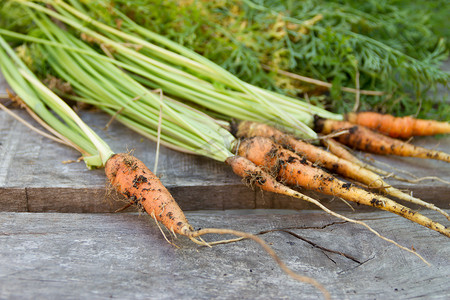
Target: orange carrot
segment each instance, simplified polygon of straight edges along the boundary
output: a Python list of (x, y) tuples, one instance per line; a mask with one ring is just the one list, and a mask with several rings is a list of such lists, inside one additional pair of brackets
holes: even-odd
[(336, 137), (340, 142), (355, 149), (384, 155), (391, 154), (401, 156), (405, 156), (432, 159), (440, 160), (450, 162), (450, 155), (446, 153), (412, 145), (400, 140), (394, 139), (373, 131), (362, 126), (353, 124), (349, 122), (317, 118), (315, 124), (316, 131), (324, 134), (328, 134), (344, 130), (349, 131)]
[(337, 173), (345, 177), (350, 178), (365, 184), (370, 188), (379, 189), (386, 193), (399, 199), (420, 205), (439, 212), (450, 220), (450, 216), (443, 210), (431, 204), (407, 194), (387, 184), (379, 175), (349, 161), (340, 158), (333, 154), (311, 144), (298, 140), (292, 136), (285, 134), (279, 130), (265, 124), (248, 121), (243, 121), (238, 126), (236, 134), (239, 137), (253, 137), (258, 136), (270, 138), (284, 147), (290, 149), (314, 163), (326, 168), (332, 172)]
[(367, 169), (375, 173), (382, 175), (387, 176), (401, 180), (406, 180), (403, 178), (395, 175), (387, 171), (380, 169), (362, 161), (352, 154), (349, 150), (345, 149), (345, 146), (335, 140), (331, 138), (324, 138), (320, 140), (323, 145), (332, 153), (336, 156), (351, 162), (359, 166)]
[(346, 183), (336, 178), (319, 168), (315, 166), (305, 158), (300, 157), (291, 151), (284, 149), (267, 138), (259, 137), (254, 137), (241, 142), (238, 149), (238, 154), (245, 157), (257, 165), (263, 166), (275, 174), (279, 179), (291, 185), (295, 185), (327, 194), (337, 196), (350, 201), (378, 208), (395, 213), (412, 221), (436, 231), (450, 238), (450, 230), (444, 226), (388, 198), (368, 192), (364, 190), (357, 188), (350, 183)]
[(375, 173), (382, 175), (386, 177), (393, 178), (402, 181), (412, 183), (417, 183), (421, 181), (428, 180), (437, 180), (450, 185), (450, 182), (444, 180), (438, 177), (434, 176), (429, 176), (418, 178), (409, 172), (399, 170), (411, 176), (416, 178), (412, 179), (408, 179), (404, 177), (395, 174), (379, 168), (368, 163), (366, 163), (360, 160), (347, 149), (342, 144), (335, 140), (331, 138), (322, 138), (320, 140), (323, 145), (326, 146), (329, 151), (339, 157), (352, 162)]
[(441, 134), (446, 134), (450, 133), (450, 123), (431, 120), (417, 119), (408, 116), (406, 117), (395, 117), (391, 115), (372, 112), (360, 112), (358, 113), (349, 113), (345, 115), (346, 120), (352, 123), (364, 126), (395, 138), (407, 139), (413, 136), (421, 136)]
[[(337, 156), (341, 158), (351, 162), (365, 168), (366, 168), (371, 165), (369, 165), (365, 163), (356, 157), (343, 145), (337, 141), (331, 138), (324, 138), (320, 140), (323, 145), (332, 153)], [(389, 173), (385, 171), (386, 172), (381, 174), (384, 175), (388, 175)], [(379, 173), (380, 170), (376, 170), (378, 171), (373, 171)]]
[(230, 165), (235, 173), (239, 176), (243, 178), (244, 182), (250, 185), (254, 184), (266, 191), (272, 192), (289, 196), (303, 200), (314, 204), (329, 214), (345, 221), (361, 225), (365, 227), (380, 238), (418, 256), (423, 261), (428, 264), (418, 253), (400, 245), (394, 241), (381, 235), (364, 222), (348, 218), (332, 211), (326, 207), (317, 200), (300, 193), (280, 183), (272, 176), (263, 170), (263, 169), (244, 157), (237, 156), (227, 158), (226, 163)]
[[(172, 232), (189, 237), (193, 241), (202, 245), (210, 245), (205, 242), (195, 239), (202, 235), (210, 233), (223, 234), (230, 234), (245, 238), (249, 238), (260, 244), (288, 275), (299, 281), (311, 284), (321, 291), (326, 299), (330, 299), (330, 293), (319, 283), (310, 277), (299, 275), (287, 267), (276, 254), (261, 238), (249, 233), (227, 229), (208, 228), (196, 231), (189, 224), (184, 214), (169, 192), (155, 175), (139, 160), (131, 155), (124, 153), (120, 153), (112, 156), (107, 162), (105, 168), (105, 172), (113, 187), (131, 201), (144, 208), (147, 213), (163, 224), (166, 228)], [(229, 164), (232, 160), (230, 157)]]
[(164, 225), (169, 231), (186, 236), (194, 230), (189, 224), (184, 214), (167, 189), (162, 184), (158, 178), (139, 160), (131, 155), (123, 153), (113, 155), (107, 162), (105, 168), (105, 172), (113, 187), (119, 192), (124, 195), (133, 202), (144, 208), (146, 212)]

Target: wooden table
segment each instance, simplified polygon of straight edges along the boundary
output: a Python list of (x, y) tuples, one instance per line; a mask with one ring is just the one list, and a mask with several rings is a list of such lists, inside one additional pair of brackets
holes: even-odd
[[(264, 299), (315, 299), (321, 294), (311, 286), (293, 281), (283, 273), (254, 242), (248, 241), (202, 249), (183, 238), (176, 239), (177, 248), (167, 243), (152, 220), (131, 210), (117, 214), (111, 212), (124, 205), (123, 199), (108, 191), (103, 170), (87, 170), (84, 163), (63, 164), (67, 160), (77, 160), (76, 152), (32, 132), (4, 112), (0, 114), (0, 298), (56, 298), (111, 298)], [(446, 298), (450, 295), (450, 249), (448, 239), (439, 234), (391, 214), (355, 205), (355, 213), (339, 199), (309, 193), (329, 207), (352, 218), (363, 220), (384, 235), (408, 247), (413, 247), (433, 265), (429, 267), (415, 256), (381, 240), (360, 226), (342, 222), (304, 203), (246, 187), (225, 165), (208, 159), (182, 154), (163, 148), (159, 158), (158, 174), (180, 204), (194, 227), (232, 228), (255, 233), (268, 230), (286, 229), (262, 235), (290, 267), (300, 273), (317, 279), (327, 287), (335, 299)], [(106, 140), (116, 152), (135, 150), (134, 154), (153, 167), (155, 145), (115, 122), (108, 131), (101, 130), (110, 118), (99, 112), (81, 112), (83, 119)], [(372, 156), (396, 169), (406, 170), (420, 177), (431, 175), (450, 181), (450, 164), (428, 160)], [(445, 209), (449, 209), (449, 186), (438, 181), (425, 181), (417, 185), (394, 181), (389, 182)], [(450, 137), (440, 139), (428, 138), (416, 139), (413, 143), (450, 152)], [(433, 212), (420, 210), (426, 215), (447, 224), (443, 218)], [(352, 258), (328, 252), (318, 247), (344, 252)], [(31, 120), (23, 111), (14, 110), (22, 117)], [(208, 240), (221, 238), (213, 235)]]

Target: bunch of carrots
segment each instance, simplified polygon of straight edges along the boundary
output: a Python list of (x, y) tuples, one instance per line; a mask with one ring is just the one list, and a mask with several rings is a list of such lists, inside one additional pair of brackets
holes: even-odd
[[(14, 117), (42, 135), (73, 148), (80, 152), (88, 168), (95, 168), (104, 167), (106, 176), (116, 191), (128, 198), (130, 202), (143, 208), (159, 224), (160, 223), (173, 234), (185, 236), (197, 244), (206, 246), (233, 241), (229, 240), (207, 243), (200, 237), (209, 233), (235, 235), (239, 237), (251, 239), (260, 244), (263, 248), (277, 263), (283, 271), (296, 280), (311, 284), (321, 291), (326, 299), (330, 299), (330, 294), (320, 283), (310, 277), (299, 275), (286, 266), (276, 254), (261, 238), (249, 233), (227, 229), (207, 228), (196, 230), (190, 225), (182, 211), (172, 196), (163, 185), (157, 176), (150, 171), (142, 161), (127, 153), (114, 153), (104, 141), (78, 117), (76, 113), (59, 97), (38, 80), (1, 36), (0, 37), (0, 70), (16, 93), (12, 98), (20, 102), (34, 119), (50, 132), (49, 134), (34, 127), (1, 104), (0, 107)], [(252, 172), (256, 174), (266, 174), (260, 168), (243, 158), (237, 158), (229, 164), (243, 168), (247, 168), (246, 175)], [(273, 184), (277, 184), (274, 180)]]
[[(140, 161), (128, 154), (116, 154), (54, 93), (42, 84), (20, 59), (1, 36), (9, 36), (32, 43), (47, 54), (49, 65), (57, 76), (71, 84), (74, 93), (60, 95), (73, 100), (87, 103), (97, 106), (125, 125), (150, 138), (178, 151), (201, 155), (226, 163), (247, 183), (268, 191), (286, 195), (313, 203), (331, 215), (364, 226), (379, 237), (423, 258), (413, 250), (406, 248), (383, 236), (363, 222), (354, 220), (331, 211), (318, 201), (302, 194), (288, 186), (301, 187), (391, 212), (450, 237), (450, 230), (445, 226), (381, 194), (385, 194), (437, 211), (450, 220), (448, 213), (432, 204), (402, 192), (386, 183), (376, 170), (370, 170), (329, 136), (353, 148), (375, 153), (437, 159), (450, 162), (449, 154), (413, 146), (394, 137), (406, 139), (415, 135), (441, 134), (450, 133), (450, 123), (400, 118), (369, 113), (335, 115), (288, 97), (264, 90), (241, 81), (212, 62), (139, 26), (118, 11), (113, 11), (124, 21), (115, 29), (92, 19), (81, 9), (83, 5), (76, 0), (74, 7), (62, 1), (47, 0), (52, 10), (31, 1), (20, 1), (44, 34), (42, 38), (23, 35), (0, 29), (0, 63), (1, 71), (17, 95), (16, 99), (23, 102), (30, 114), (54, 134), (54, 138), (80, 151), (88, 167), (103, 167), (111, 184), (133, 204), (143, 208), (148, 214), (174, 234), (184, 235), (200, 245), (213, 245), (202, 240), (200, 236), (207, 233), (233, 234), (243, 238), (250, 238), (261, 244), (288, 274), (298, 280), (311, 283), (329, 297), (325, 288), (313, 279), (298, 275), (284, 265), (275, 254), (261, 239), (248, 233), (222, 229), (203, 229), (196, 232), (189, 224), (180, 208), (155, 175)], [(102, 54), (68, 30), (63, 30), (56, 20), (80, 32), (84, 39), (100, 45), (106, 55)], [(337, 178), (332, 173), (354, 180), (380, 192), (371, 192)], [(330, 152), (298, 138), (291, 133), (326, 143)], [(159, 41), (165, 48), (149, 43), (147, 39)], [(241, 120), (230, 124), (231, 119)]]

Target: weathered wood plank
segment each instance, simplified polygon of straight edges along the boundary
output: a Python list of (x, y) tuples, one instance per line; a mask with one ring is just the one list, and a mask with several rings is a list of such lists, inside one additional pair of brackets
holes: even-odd
[(24, 212), (28, 211), (27, 202), (26, 190), (23, 188), (7, 188), (1, 189), (0, 187), (0, 211), (20, 212)]
[[(69, 298), (100, 299), (109, 298), (132, 299), (217, 299), (318, 299), (321, 295), (312, 286), (295, 282), (284, 274), (254, 242), (248, 241), (208, 248), (200, 247), (183, 238), (176, 239), (179, 249), (168, 244), (161, 235), (157, 227), (148, 216), (133, 214), (108, 214), (0, 213), (0, 299), (64, 299)], [(300, 273), (317, 279), (330, 291), (334, 299), (446, 299), (450, 293), (448, 281), (450, 274), (450, 249), (448, 239), (399, 217), (384, 212), (350, 213), (350, 217), (362, 219), (385, 235), (408, 247), (412, 246), (431, 263), (430, 268), (415, 256), (381, 240), (363, 228), (349, 223), (342, 224), (323, 213), (314, 211), (294, 211), (241, 210), (235, 211), (188, 212), (187, 216), (193, 226), (232, 228), (256, 233), (265, 230), (285, 228), (323, 247), (343, 252), (355, 258), (359, 263), (339, 255), (322, 251), (287, 233), (273, 232), (262, 236), (289, 266)], [(218, 236), (206, 236), (207, 240), (222, 239)]]
[[(66, 160), (75, 160), (78, 156), (77, 152), (67, 147), (46, 139), (32, 132), (21, 124), (4, 113), (0, 112), (0, 186), (3, 193), (1, 209), (7, 211), (16, 206), (16, 200), (8, 190), (23, 189), (27, 196), (27, 207), (32, 211), (88, 212), (88, 207), (94, 212), (109, 212), (117, 208), (117, 204), (110, 205), (110, 201), (105, 201), (102, 191), (106, 186), (105, 176), (102, 170), (87, 170), (83, 163), (62, 164)], [(200, 157), (178, 153), (163, 147), (160, 156), (158, 171), (164, 184), (175, 193), (180, 202), (187, 209), (202, 209), (245, 208), (255, 207), (262, 208), (307, 208), (311, 206), (283, 197), (274, 197), (268, 193), (262, 194), (257, 190), (251, 190), (243, 186), (239, 178), (224, 164)], [(98, 112), (83, 112), (81, 116), (117, 151), (127, 151), (133, 148), (136, 155), (150, 166), (154, 164), (154, 143), (141, 137), (116, 122), (107, 133), (99, 129), (109, 120), (107, 116)], [(390, 165), (411, 172), (417, 176), (437, 176), (450, 182), (450, 165), (436, 161), (405, 158), (376, 156), (376, 159)], [(437, 181), (426, 181), (419, 184), (412, 184), (390, 180), (395, 187), (411, 190), (416, 195), (445, 208), (449, 207), (448, 196), (449, 186)], [(436, 148), (448, 151), (450, 147), (450, 138), (443, 138), (439, 140), (426, 138), (417, 140), (417, 144), (434, 145), (439, 142)], [(65, 194), (64, 203), (60, 203), (52, 195)], [(327, 204), (337, 207), (344, 207), (341, 201), (332, 201)], [(315, 198), (330, 199), (314, 192)], [(29, 119), (23, 111), (15, 111), (23, 117)], [(49, 199), (55, 199), (54, 206), (48, 203)], [(87, 204), (85, 200), (90, 198), (91, 204)]]
[[(79, 155), (76, 151), (37, 135), (1, 110), (0, 118), (0, 211), (21, 211), (25, 209), (36, 212), (50, 211), (71, 212), (111, 212), (123, 204), (119, 201), (115, 201), (116, 197), (105, 196), (106, 181), (102, 170), (88, 171), (83, 163), (62, 164), (67, 160), (76, 160)], [(176, 197), (185, 210), (240, 208), (284, 208), (307, 209), (313, 206), (285, 197), (281, 197), (244, 187), (239, 178), (224, 164), (200, 157), (179, 153), (162, 147), (159, 159), (158, 173), (161, 177), (162, 181)], [(110, 118), (104, 114), (99, 112), (80, 112), (83, 119), (100, 134), (115, 151), (120, 152), (134, 150), (136, 155), (152, 168), (155, 160), (155, 143), (142, 138), (115, 121), (107, 132), (101, 130)], [(405, 170), (419, 177), (428, 176), (437, 176), (450, 182), (450, 164), (429, 160), (406, 158), (373, 156), (377, 160), (395, 168)], [(450, 208), (450, 204), (448, 200), (449, 186), (437, 181), (426, 181), (419, 184), (412, 184), (391, 180), (390, 183), (399, 188), (409, 190), (415, 195), (444, 208)], [(433, 147), (445, 151), (450, 150), (450, 137), (440, 138), (423, 138), (415, 140), (415, 144)], [(306, 193), (326, 202), (328, 206), (337, 209), (349, 209), (342, 201), (314, 193)], [(32, 121), (24, 111), (14, 110), (23, 118)], [(5, 83), (0, 73), (0, 94), (4, 91)], [(64, 197), (55, 197), (55, 195), (64, 195)]]

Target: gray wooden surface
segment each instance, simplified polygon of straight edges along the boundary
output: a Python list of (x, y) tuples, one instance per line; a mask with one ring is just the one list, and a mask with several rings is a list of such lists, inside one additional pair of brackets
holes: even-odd
[[(123, 204), (114, 193), (105, 194), (106, 181), (103, 170), (88, 170), (83, 162), (64, 164), (63, 161), (78, 159), (78, 153), (70, 148), (47, 139), (35, 133), (2, 111), (0, 111), (0, 211), (59, 212), (112, 212)], [(311, 208), (310, 205), (284, 197), (280, 197), (244, 186), (236, 175), (224, 164), (205, 158), (176, 152), (162, 147), (159, 159), (158, 174), (185, 210), (251, 208)], [(83, 119), (99, 133), (116, 152), (134, 150), (134, 154), (152, 168), (154, 163), (155, 143), (141, 137), (118, 123), (114, 123), (106, 133), (102, 128), (108, 121), (109, 117), (100, 112), (81, 112)], [(377, 160), (388, 164), (398, 169), (406, 170), (420, 177), (435, 175), (450, 182), (450, 164), (431, 160), (395, 157), (382, 157), (376, 156)], [(412, 191), (414, 195), (446, 208), (450, 208), (448, 198), (449, 186), (438, 181), (425, 181), (419, 184), (411, 184), (388, 179), (395, 187)], [(429, 138), (416, 139), (415, 144), (446, 151), (450, 150), (450, 136), (441, 139)], [(308, 194), (323, 200), (332, 208), (347, 209), (346, 205), (341, 201), (315, 193)], [(13, 110), (27, 120), (32, 121), (23, 110)]]
[[(0, 261), (0, 299), (72, 299), (79, 298), (162, 299), (175, 298), (198, 299), (269, 299), (316, 299), (321, 295), (313, 287), (295, 282), (282, 273), (261, 249), (251, 241), (205, 248), (199, 247), (182, 238), (176, 240), (179, 249), (167, 244), (156, 226), (147, 216), (130, 213), (112, 214), (91, 214), (111, 212), (124, 205), (118, 196), (107, 192), (105, 177), (102, 170), (87, 171), (83, 163), (62, 164), (78, 157), (75, 151), (37, 135), (4, 113), (0, 111), (0, 212)], [(343, 224), (323, 213), (313, 210), (241, 210), (259, 208), (314, 208), (295, 200), (251, 189), (243, 185), (226, 165), (204, 158), (181, 154), (162, 148), (158, 174), (183, 208), (193, 226), (231, 228), (255, 233), (269, 229), (296, 228), (290, 230), (320, 246), (347, 253), (359, 262), (321, 250), (285, 232), (276, 232), (263, 235), (287, 264), (298, 272), (317, 279), (329, 289), (335, 299), (403, 299), (420, 298), (447, 299), (450, 295), (449, 241), (442, 235), (385, 212), (359, 207), (353, 212), (340, 200), (313, 194), (328, 206), (350, 217), (364, 220), (382, 233), (408, 247), (413, 247), (433, 264), (429, 268), (414, 256), (382, 241), (364, 229), (352, 224)], [(101, 130), (109, 118), (99, 112), (83, 112), (82, 117), (91, 126), (118, 152), (131, 150), (149, 166), (153, 166), (155, 145), (115, 122), (107, 133)], [(376, 157), (376, 159), (396, 168), (407, 170), (418, 176), (437, 176), (450, 181), (450, 164), (427, 160), (400, 158)], [(436, 181), (428, 181), (413, 185), (391, 180), (396, 187), (409, 190), (428, 201), (449, 209), (449, 186)], [(416, 144), (450, 151), (449, 137), (440, 139), (428, 138), (414, 140)], [(443, 218), (432, 212), (422, 210), (424, 214), (446, 223)], [(15, 112), (30, 120), (22, 110)]]
[[(284, 274), (260, 247), (250, 240), (210, 248), (200, 247), (183, 238), (174, 240), (180, 248), (169, 245), (163, 238), (155, 224), (148, 216), (132, 214), (10, 213), (4, 211), (0, 216), (0, 299), (9, 299), (232, 299), (320, 299), (321, 294), (310, 285), (297, 282)], [(292, 211), (240, 210), (234, 211), (187, 212), (187, 217), (195, 227), (225, 227), (257, 233), (264, 230), (285, 228), (319, 246), (346, 253), (355, 260), (321, 250), (286, 232), (272, 232), (260, 236), (272, 246), (288, 266), (302, 274), (317, 279), (331, 292), (333, 299), (448, 299), (450, 292), (449, 277), (450, 271), (450, 246), (447, 238), (395, 216), (381, 212), (355, 213), (353, 217), (364, 220), (383, 234), (408, 247), (413, 247), (433, 265), (427, 266), (415, 256), (381, 240), (359, 226), (339, 221), (320, 212), (310, 210), (298, 212)], [(222, 236), (205, 236), (207, 240), (222, 239)]]

